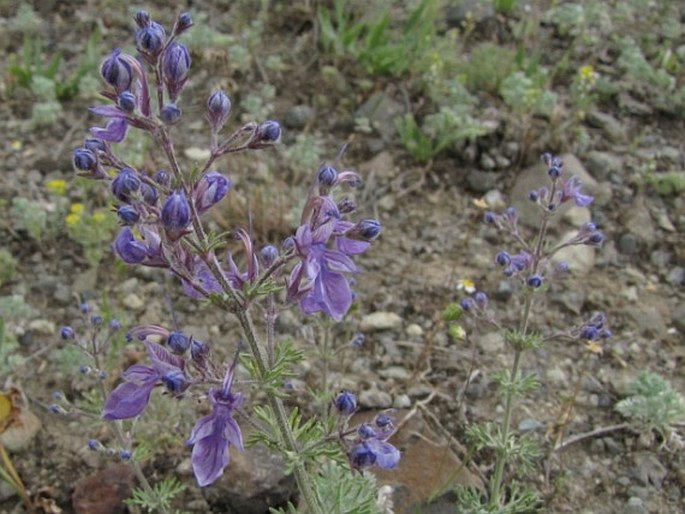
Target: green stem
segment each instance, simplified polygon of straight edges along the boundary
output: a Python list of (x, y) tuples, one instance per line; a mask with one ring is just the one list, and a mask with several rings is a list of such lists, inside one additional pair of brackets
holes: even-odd
[[(514, 394), (511, 387), (506, 391), (505, 407), (505, 411), (501, 437), (502, 443), (505, 446), (498, 451), (495, 471), (491, 482), (489, 506), (491, 509), (500, 507), (500, 501), (503, 475), (506, 462), (508, 458), (508, 451), (506, 448), (510, 433), (511, 422), (513, 410), (513, 400)], [(510, 382), (512, 383), (517, 379), (523, 350), (517, 349), (514, 356), (514, 360), (511, 371)]]
[[(273, 395), (268, 395), (268, 400), (275, 415), (281, 438), (288, 452), (297, 455), (301, 453), (295, 437), (290, 426), (289, 419), (282, 401)], [(255, 335), (256, 331), (249, 313), (241, 309), (236, 314), (257, 366), (260, 380), (266, 375), (267, 370), (266, 361), (259, 343)], [(310, 514), (324, 514), (314, 490), (311, 485), (310, 478), (303, 463), (297, 462), (294, 467), (293, 472), (299, 490), (306, 507), (306, 511)]]

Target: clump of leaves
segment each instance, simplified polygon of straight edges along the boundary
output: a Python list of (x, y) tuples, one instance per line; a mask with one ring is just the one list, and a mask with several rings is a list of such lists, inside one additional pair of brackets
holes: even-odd
[(675, 434), (675, 425), (685, 421), (685, 399), (679, 392), (675, 391), (667, 381), (659, 375), (648, 371), (643, 371), (629, 389), (629, 396), (616, 404), (615, 409), (628, 419), (633, 429), (640, 434), (642, 439), (650, 443), (655, 432), (662, 437), (663, 445), (667, 445), (672, 439)]
[(47, 227), (47, 214), (42, 204), (39, 202), (28, 199), (24, 197), (14, 197), (9, 212), (12, 225), (15, 229), (26, 231), (31, 238), (40, 243)]

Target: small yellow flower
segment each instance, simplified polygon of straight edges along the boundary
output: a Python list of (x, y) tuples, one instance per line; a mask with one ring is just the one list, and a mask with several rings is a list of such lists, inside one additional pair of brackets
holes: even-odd
[(47, 181), (46, 186), (47, 190), (52, 193), (63, 197), (66, 193), (67, 188), (67, 184), (65, 180), (61, 179), (54, 179)]
[(105, 221), (106, 216), (105, 215), (102, 211), (97, 211), (93, 213), (92, 217), (92, 221), (97, 224), (99, 224)]
[(473, 281), (467, 278), (466, 279), (462, 279), (457, 282), (457, 290), (461, 291), (462, 290), (469, 294), (472, 294), (477, 290)]
[(594, 341), (587, 341), (585, 345), (585, 349), (589, 352), (598, 355), (603, 355), (603, 350), (602, 346), (598, 343)]
[(579, 70), (579, 75), (581, 82), (593, 84), (597, 80), (598, 75), (595, 71), (592, 65), (583, 65)]
[(84, 205), (81, 203), (73, 203), (70, 207), (70, 213), (80, 216), (84, 211)]
[(65, 219), (67, 226), (72, 227), (80, 222), (81, 218), (81, 215), (76, 213), (72, 213), (68, 215), (67, 215)]

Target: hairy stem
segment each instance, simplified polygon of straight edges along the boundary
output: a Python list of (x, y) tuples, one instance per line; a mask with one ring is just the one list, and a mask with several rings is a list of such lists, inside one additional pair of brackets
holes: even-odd
[[(289, 419), (282, 401), (276, 397), (269, 394), (268, 399), (276, 418), (282, 440), (288, 452), (298, 455), (301, 450), (290, 427)], [(256, 363), (260, 379), (267, 373), (266, 361), (259, 343), (256, 338), (256, 332), (251, 318), (248, 312), (241, 310), (236, 313), (242, 329)], [(294, 474), (299, 491), (306, 506), (307, 512), (311, 514), (323, 514), (317, 497), (311, 485), (311, 481), (304, 464), (298, 462), (294, 467)]]

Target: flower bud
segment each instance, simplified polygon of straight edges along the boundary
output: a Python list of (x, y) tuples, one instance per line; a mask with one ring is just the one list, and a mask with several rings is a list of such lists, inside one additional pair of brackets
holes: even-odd
[(136, 32), (135, 39), (136, 43), (136, 47), (140, 53), (144, 55), (148, 61), (153, 61), (156, 59), (163, 48), (166, 40), (166, 32), (163, 26), (155, 22), (148, 19), (148, 23)]
[(359, 427), (357, 431), (358, 434), (361, 439), (367, 439), (372, 438), (377, 436), (377, 433), (372, 426), (367, 423), (362, 423)]
[(337, 207), (341, 214), (348, 214), (353, 212), (356, 210), (357, 206), (354, 201), (348, 198), (343, 198), (338, 202)]
[(75, 332), (73, 328), (69, 326), (65, 326), (60, 329), (60, 337), (64, 340), (73, 340), (75, 337)]
[(501, 251), (496, 255), (495, 260), (496, 264), (497, 264), (501, 266), (506, 266), (510, 263), (511, 259), (511, 257), (509, 253), (505, 251)]
[(110, 331), (113, 332), (118, 332), (121, 328), (121, 322), (117, 319), (111, 319), (108, 325)]
[(98, 165), (98, 161), (97, 157), (93, 151), (87, 148), (79, 148), (74, 151), (73, 156), (73, 162), (76, 169), (83, 171), (95, 171)]
[(151, 18), (149, 12), (141, 9), (141, 10), (137, 11), (134, 17), (136, 24), (141, 28), (148, 26), (151, 22)]
[(164, 124), (169, 125), (173, 125), (177, 123), (180, 119), (182, 115), (182, 111), (177, 105), (173, 103), (169, 103), (162, 108), (160, 112), (160, 118)]
[(106, 147), (104, 142), (100, 139), (96, 138), (87, 138), (84, 142), (84, 147), (89, 150), (96, 154), (101, 151), (105, 151)]
[(337, 170), (330, 166), (324, 166), (319, 170), (317, 178), (319, 184), (326, 188), (330, 188), (334, 186), (337, 180), (338, 176)]
[(282, 251), (285, 255), (286, 254), (292, 251), (296, 248), (296, 242), (294, 237), (292, 236), (288, 236), (283, 242), (281, 246)]
[(91, 325), (96, 326), (100, 326), (103, 322), (103, 317), (100, 315), (93, 315), (92, 317), (91, 315), (90, 321)]
[(163, 383), (169, 391), (175, 394), (182, 393), (190, 385), (183, 371), (179, 369), (173, 369), (161, 377)]
[(133, 226), (139, 221), (140, 217), (139, 213), (137, 212), (135, 208), (129, 205), (123, 205), (117, 209), (117, 214), (122, 225), (127, 226)]
[(475, 301), (471, 298), (463, 298), (460, 302), (460, 307), (461, 307), (463, 311), (468, 312), (472, 310), (475, 306)]
[(167, 344), (171, 350), (175, 353), (182, 354), (186, 352), (190, 346), (190, 339), (186, 335), (179, 331), (177, 331), (170, 334), (167, 340)]
[(477, 306), (482, 310), (483, 310), (487, 307), (488, 301), (488, 295), (481, 291), (478, 291), (474, 293), (473, 298)]
[(333, 404), (337, 411), (342, 415), (351, 415), (356, 411), (357, 407), (357, 401), (356, 396), (352, 393), (348, 391), (343, 391), (336, 396), (333, 401)]
[(172, 42), (166, 49), (162, 57), (162, 69), (163, 79), (166, 86), (169, 97), (173, 103), (176, 101), (187, 79), (191, 63), (190, 55), (186, 46), (180, 43)]
[(79, 309), (82, 314), (86, 314), (90, 312), (91, 310), (90, 306), (86, 303), (82, 303), (81, 305), (80, 303)]
[(132, 168), (123, 168), (117, 177), (112, 181), (111, 188), (112, 192), (116, 198), (122, 202), (129, 203), (131, 194), (140, 188), (141, 182), (136, 173)]
[(260, 254), (260, 259), (264, 266), (268, 267), (272, 265), (278, 258), (279, 254), (278, 250), (275, 246), (271, 245), (266, 245), (261, 249)]
[(178, 17), (175, 26), (175, 35), (180, 35), (191, 27), (193, 26), (192, 15), (188, 12), (181, 12)]
[(350, 344), (355, 347), (359, 347), (363, 346), (366, 336), (362, 333), (357, 333), (353, 338)]
[(167, 198), (162, 209), (161, 218), (163, 225), (171, 239), (178, 239), (190, 222), (190, 218), (191, 214), (189, 205), (184, 191), (176, 191)]
[(165, 170), (159, 170), (154, 174), (153, 180), (158, 184), (162, 186), (169, 186), (171, 179), (169, 172)]
[(125, 262), (129, 264), (139, 264), (143, 262), (147, 256), (147, 248), (143, 242), (136, 240), (130, 228), (124, 227), (120, 232), (114, 242), (113, 247), (117, 255)]
[(145, 202), (149, 205), (156, 205), (159, 196), (156, 188), (148, 183), (142, 182), (141, 184), (140, 191)]
[(586, 326), (581, 332), (579, 337), (582, 339), (593, 341), (598, 339), (600, 334), (598, 329), (593, 326)]
[(119, 106), (124, 112), (129, 113), (133, 113), (136, 107), (136, 98), (134, 94), (129, 91), (123, 91), (119, 96), (117, 102)]
[(232, 106), (230, 98), (225, 92), (218, 90), (210, 95), (207, 101), (207, 114), (213, 132), (219, 132), (228, 119), (231, 113)]
[(195, 205), (199, 214), (203, 214), (213, 206), (224, 198), (230, 189), (231, 185), (231, 181), (217, 172), (208, 172), (199, 180), (193, 194)]
[(355, 236), (359, 237), (360, 239), (369, 241), (375, 239), (380, 233), (382, 229), (382, 225), (377, 220), (371, 219), (367, 219), (358, 222), (346, 235)]
[(260, 124), (256, 129), (253, 141), (249, 146), (251, 148), (261, 148), (269, 145), (276, 144), (280, 141), (281, 133), (281, 129), (280, 125), (277, 121), (269, 120)]
[(527, 279), (527, 283), (529, 287), (536, 289), (542, 286), (543, 280), (543, 279), (540, 275), (536, 274), (531, 276)]
[(484, 214), (484, 222), (488, 224), (493, 224), (495, 221), (497, 216), (494, 212), (488, 211)]
[(130, 65), (121, 55), (121, 49), (116, 49), (101, 63), (100, 73), (105, 82), (112, 86), (118, 94), (130, 89), (133, 79), (133, 72)]
[(133, 455), (131, 451), (129, 450), (120, 450), (119, 455), (120, 459), (127, 461), (131, 459)]

